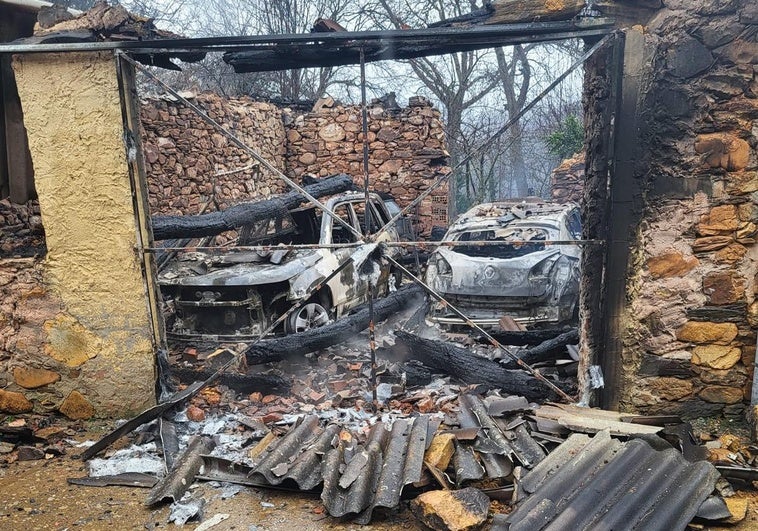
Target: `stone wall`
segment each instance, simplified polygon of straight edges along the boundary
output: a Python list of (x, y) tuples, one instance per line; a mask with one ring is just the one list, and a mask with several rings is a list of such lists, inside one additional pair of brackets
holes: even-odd
[(583, 194), (585, 174), (585, 159), (586, 155), (582, 152), (562, 161), (560, 165), (551, 172), (551, 200), (562, 203), (571, 202), (578, 204), (581, 200)]
[(620, 184), (637, 188), (636, 196), (630, 192), (627, 208), (640, 204), (640, 223), (630, 227), (631, 250), (622, 330), (623, 350), (620, 407), (646, 413), (677, 413), (688, 417), (708, 415), (741, 415), (750, 399), (758, 321), (757, 283), (758, 261), (758, 154), (758, 82), (756, 75), (758, 60), (758, 4), (747, 0), (722, 2), (670, 0), (644, 27), (644, 54), (649, 56), (636, 112), (642, 119), (639, 156), (633, 182)]
[[(148, 179), (150, 209), (153, 213), (170, 214), (196, 214), (203, 210), (211, 211), (230, 206), (244, 200), (284, 191), (284, 184), (210, 124), (204, 121), (192, 110), (177, 102), (157, 98), (144, 101), (141, 110), (144, 154)], [(285, 136), (281, 110), (272, 104), (255, 102), (247, 98), (224, 99), (214, 95), (201, 94), (193, 102), (204, 109), (209, 116), (233, 132), (243, 142), (257, 151), (279, 170), (284, 170)]]
[(31, 200), (23, 204), (16, 204), (7, 199), (0, 201), (0, 258), (16, 257), (43, 256), (46, 251), (43, 231), (38, 200)]
[[(151, 99), (143, 102), (141, 114), (151, 211), (167, 214), (194, 214), (204, 207), (209, 211), (238, 202), (285, 191), (286, 185), (264, 169), (259, 169), (244, 151), (230, 144), (226, 138), (180, 103), (162, 99)], [(204, 94), (196, 97), (195, 102), (261, 154), (276, 167), (299, 182), (305, 174), (321, 176), (343, 173), (350, 174), (358, 185), (362, 183), (362, 143), (360, 107), (322, 104), (318, 111), (302, 114), (245, 98), (225, 99), (215, 95)], [(412, 98), (409, 108), (385, 109), (378, 104), (371, 107), (369, 114), (369, 164), (371, 187), (377, 191), (391, 193), (402, 207), (411, 202), (439, 176), (449, 172), (443, 125), (438, 111), (422, 98)], [(424, 232), (431, 230), (432, 225), (447, 225), (447, 185), (442, 185), (420, 205), (418, 213)]]
[[(429, 187), (439, 176), (450, 172), (443, 125), (440, 114), (425, 98), (415, 97), (410, 100), (408, 107), (387, 109), (378, 104), (368, 108), (369, 176), (372, 188), (377, 191), (390, 193), (403, 208)], [(287, 151), (287, 166), (291, 173), (298, 177), (306, 173), (323, 176), (335, 173), (346, 173), (353, 176), (356, 182), (362, 182), (363, 168), (363, 139), (360, 107), (336, 105), (322, 108), (315, 112), (290, 116), (287, 127), (288, 144)], [(421, 202), (418, 213), (422, 234), (428, 234), (434, 225), (447, 226), (448, 188), (446, 184), (436, 189), (430, 196)]]

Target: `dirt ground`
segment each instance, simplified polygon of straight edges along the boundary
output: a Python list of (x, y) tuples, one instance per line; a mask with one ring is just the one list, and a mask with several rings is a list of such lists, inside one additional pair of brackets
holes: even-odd
[[(54, 530), (104, 530), (177, 528), (173, 523), (168, 523), (168, 505), (155, 509), (146, 508), (143, 503), (148, 491), (144, 489), (128, 487), (86, 487), (67, 484), (66, 478), (86, 476), (86, 465), (72, 454), (45, 460), (17, 462), (0, 469), (0, 529), (9, 531)], [(296, 493), (246, 488), (227, 500), (221, 500), (221, 489), (202, 483), (198, 488), (207, 502), (203, 519), (207, 520), (218, 514), (230, 515), (227, 519), (211, 528), (215, 531), (235, 530), (242, 531), (280, 531), (357, 530), (363, 527), (348, 522), (341, 523), (325, 514), (319, 498)], [(402, 507), (399, 512), (377, 519), (368, 527), (379, 530), (422, 530), (406, 507)], [(184, 529), (195, 529), (200, 523), (188, 522)]]

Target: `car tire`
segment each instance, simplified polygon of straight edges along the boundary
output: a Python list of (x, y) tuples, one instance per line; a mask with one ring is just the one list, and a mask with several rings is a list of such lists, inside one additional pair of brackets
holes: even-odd
[(317, 302), (308, 302), (289, 316), (285, 323), (285, 332), (288, 334), (298, 333), (323, 326), (331, 322), (331, 316), (329, 311), (321, 304)]

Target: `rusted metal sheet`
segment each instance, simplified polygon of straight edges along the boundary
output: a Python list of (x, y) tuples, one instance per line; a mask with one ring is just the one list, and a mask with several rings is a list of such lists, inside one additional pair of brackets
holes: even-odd
[(673, 530), (684, 529), (696, 514), (703, 501), (712, 493), (720, 473), (709, 462), (688, 463), (673, 447), (662, 451), (653, 449), (645, 440), (637, 439), (624, 443), (612, 438), (607, 429), (591, 438), (582, 434), (573, 435), (519, 481), (518, 490), (521, 500), (506, 520), (511, 531), (610, 529), (660, 529)]

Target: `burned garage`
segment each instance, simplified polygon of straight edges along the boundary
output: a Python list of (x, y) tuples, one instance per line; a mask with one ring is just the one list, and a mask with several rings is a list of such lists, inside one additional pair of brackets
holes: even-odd
[(146, 528), (187, 525), (197, 529), (611, 529), (751, 529), (758, 525), (758, 391), (754, 390), (757, 319), (758, 11), (752, 1), (585, 1), (494, 0), (480, 3), (351, 2), (147, 3), (0, 1), (0, 384), (0, 524), (5, 528)]

